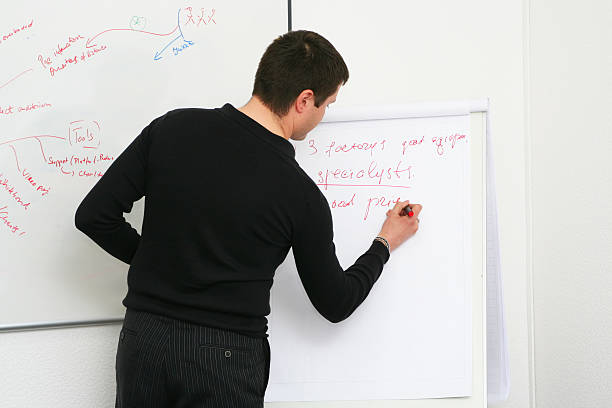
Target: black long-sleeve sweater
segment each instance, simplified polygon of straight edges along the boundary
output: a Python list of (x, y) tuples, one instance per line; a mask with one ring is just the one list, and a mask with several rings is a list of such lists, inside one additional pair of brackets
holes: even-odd
[[(293, 147), (289, 141), (271, 132), (227, 103), (219, 109), (180, 109), (169, 112), (148, 125), (116, 160), (80, 204), (76, 214), (76, 226), (110, 254), (130, 265), (128, 275), (128, 292), (123, 302), (124, 306), (197, 323), (236, 331), (253, 336), (266, 336), (270, 289), (276, 269), (292, 247), (299, 276), (313, 305), (324, 317), (333, 322), (344, 320), (361, 304), (378, 278), (389, 255), (387, 249), (377, 241), (347, 270), (342, 269), (335, 254), (331, 213), (327, 201), (317, 186), (297, 164)], [(123, 216), (144, 195), (145, 210), (141, 235), (126, 222)]]

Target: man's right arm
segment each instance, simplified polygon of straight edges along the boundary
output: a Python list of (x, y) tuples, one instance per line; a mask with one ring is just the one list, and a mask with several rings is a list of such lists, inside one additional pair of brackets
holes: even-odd
[[(332, 322), (339, 322), (347, 318), (365, 299), (381, 273), (384, 265), (389, 257), (389, 251), (384, 244), (378, 241), (373, 241), (368, 249), (347, 269), (343, 270), (337, 258), (333, 238), (333, 228), (331, 214), (328, 203), (320, 193), (319, 198), (305, 203), (305, 211), (294, 231), (293, 244), (293, 252), (299, 276), (310, 300), (319, 313)], [(417, 231), (407, 228), (408, 224), (413, 225), (405, 217), (399, 218), (403, 206), (398, 205), (389, 211), (381, 233), (392, 245), (392, 250)]]

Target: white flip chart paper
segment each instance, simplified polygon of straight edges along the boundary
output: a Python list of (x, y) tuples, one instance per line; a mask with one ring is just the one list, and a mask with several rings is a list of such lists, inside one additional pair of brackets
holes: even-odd
[(331, 324), (319, 316), (307, 299), (290, 256), (277, 272), (272, 293), (272, 312), (270, 318), (270, 340), (272, 347), (272, 365), (267, 397), (268, 401), (402, 399), (467, 396), (471, 394), (472, 366), (470, 191), (469, 162), (469, 114), (463, 115), (324, 122), (303, 141), (296, 144), (297, 160), (326, 196), (332, 211), (337, 254), (344, 268), (348, 267), (367, 249), (381, 227), (386, 212), (398, 198), (423, 204), (419, 232), (394, 252), (369, 296), (351, 317), (339, 324)]

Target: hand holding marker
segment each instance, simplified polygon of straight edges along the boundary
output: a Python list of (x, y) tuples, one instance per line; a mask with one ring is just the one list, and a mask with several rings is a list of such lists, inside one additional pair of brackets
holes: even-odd
[[(413, 211), (411, 206), (410, 205), (406, 205), (399, 214), (403, 216), (408, 215), (406, 216), (411, 217), (414, 215), (414, 211)], [(417, 217), (417, 221), (418, 223), (418, 219)]]
[(405, 241), (414, 235), (418, 231), (419, 225), (419, 215), (422, 209), (421, 204), (412, 204), (408, 201), (398, 201), (393, 208), (386, 212), (387, 217), (378, 236), (383, 238), (388, 242), (390, 251), (398, 247)]

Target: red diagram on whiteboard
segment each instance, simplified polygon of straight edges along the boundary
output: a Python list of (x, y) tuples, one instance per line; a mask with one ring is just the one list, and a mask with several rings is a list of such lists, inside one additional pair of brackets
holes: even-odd
[(71, 146), (79, 146), (88, 149), (95, 149), (99, 147), (100, 143), (100, 127), (98, 121), (92, 121), (79, 120), (70, 122), (68, 139)]

